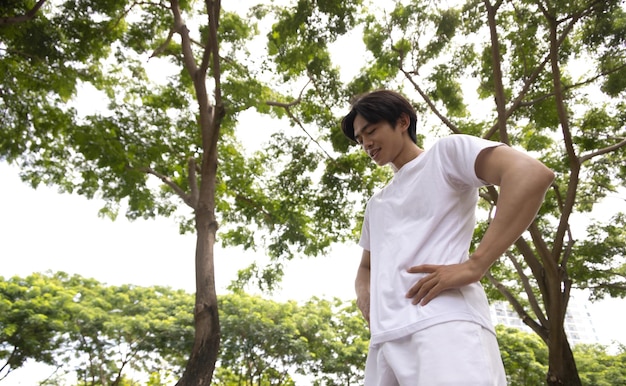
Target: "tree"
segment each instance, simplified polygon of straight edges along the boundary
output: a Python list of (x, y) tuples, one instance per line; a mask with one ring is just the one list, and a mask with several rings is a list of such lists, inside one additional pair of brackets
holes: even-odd
[[(0, 280), (0, 303), (3, 311), (0, 315), (2, 359), (10, 359), (2, 372), (5, 376), (28, 360), (49, 364), (56, 368), (54, 374), (40, 383), (50, 385), (68, 383), (68, 377), (77, 379), (78, 384), (121, 385), (135, 384), (143, 381), (131, 378), (130, 369), (148, 379), (148, 385), (163, 385), (179, 376), (185, 365), (185, 355), (193, 342), (193, 316), (190, 310), (194, 300), (193, 295), (163, 287), (110, 286), (93, 279), (57, 272)], [(214, 384), (225, 385), (243, 384), (282, 385), (306, 384), (319, 385), (352, 385), (361, 384), (370, 333), (354, 302), (313, 298), (303, 303), (274, 301), (240, 292), (219, 296), (222, 343)], [(548, 361), (547, 346), (537, 335), (497, 325), (498, 338), (510, 386), (537, 384), (545, 377)], [(616, 355), (609, 355), (603, 345), (576, 345), (573, 350), (578, 362), (579, 374), (585, 385), (614, 385), (624, 383), (624, 350), (622, 346)]]
[(240, 384), (247, 385), (294, 385), (298, 376), (305, 380), (308, 384), (321, 385), (355, 385), (362, 381), (363, 371), (369, 338), (367, 327), (354, 303), (346, 303), (337, 299), (332, 301), (313, 298), (301, 305), (291, 301), (281, 303), (242, 293), (220, 296), (220, 304), (223, 338), (219, 363), (215, 381), (220, 385)]
[(586, 385), (605, 386), (622, 384), (626, 383), (626, 352), (624, 346), (620, 347), (619, 352), (615, 355), (609, 355), (606, 351), (606, 347), (599, 345), (578, 345), (574, 347), (574, 351), (577, 361), (582, 383)]
[[(492, 297), (507, 299), (527, 325), (537, 333), (549, 348), (548, 384), (581, 385), (574, 358), (563, 328), (563, 321), (571, 288), (589, 288), (595, 297), (625, 295), (623, 270), (625, 266), (624, 214), (618, 212), (607, 223), (590, 223), (588, 234), (575, 234), (571, 226), (572, 214), (591, 212), (597, 202), (625, 185), (626, 112), (623, 98), (626, 86), (626, 70), (624, 22), (626, 17), (623, 1), (468, 1), (458, 8), (446, 8), (441, 5), (417, 0), (394, 3), (381, 17), (367, 16), (364, 28), (364, 43), (372, 56), (350, 88), (356, 93), (383, 86), (402, 89), (415, 97), (425, 125), (443, 133), (464, 133), (494, 139), (533, 152), (557, 173), (557, 178), (538, 217), (487, 278)], [(499, 194), (492, 187), (481, 193), (487, 214), (493, 213)], [(482, 233), (477, 232), (476, 243)]]
[(64, 363), (75, 363), (79, 384), (120, 385), (126, 378), (129, 371), (151, 374), (158, 374), (161, 379), (176, 379), (184, 365), (181, 354), (191, 348), (193, 333), (192, 296), (182, 291), (159, 286), (146, 288), (129, 285), (107, 286), (93, 279), (88, 279), (75, 275), (71, 277), (58, 272), (51, 280), (60, 282), (68, 291), (73, 292), (73, 301), (66, 306), (66, 312), (70, 317), (69, 322), (58, 333), (67, 336), (67, 342), (57, 351), (56, 358)]
[(547, 371), (548, 359), (548, 354), (546, 344), (535, 334), (529, 334), (518, 329), (497, 325), (496, 331), (507, 378), (509, 385), (537, 385), (543, 383)]
[(315, 360), (311, 365), (310, 372), (313, 377), (312, 385), (340, 386), (359, 385), (363, 383), (365, 363), (369, 344), (369, 329), (354, 301), (347, 302), (336, 299), (332, 301), (321, 299), (313, 298), (304, 304), (302, 310), (305, 315), (316, 315), (315, 319), (309, 316), (306, 321), (307, 325), (307, 337)]
[(44, 276), (36, 274), (23, 279), (18, 277), (7, 279), (0, 277), (0, 358), (0, 380), (5, 379), (12, 371), (22, 367), (27, 360), (32, 360), (51, 365), (58, 364), (53, 354), (63, 343), (63, 339), (59, 333), (70, 318), (64, 306), (73, 299), (71, 293), (58, 283), (46, 280)]
[[(496, 329), (505, 367), (509, 385), (514, 386), (534, 385), (542, 383), (547, 370), (548, 360), (548, 348), (538, 335), (525, 332), (518, 329), (497, 325)], [(612, 355), (608, 353), (606, 347), (598, 344), (578, 344), (572, 348), (576, 359), (578, 371), (582, 384), (598, 386), (624, 384), (626, 374), (624, 364), (625, 357), (624, 346), (620, 347), (617, 353)]]
[[(323, 175), (320, 186), (312, 182), (320, 161), (318, 152), (310, 149), (302, 138), (277, 134), (267, 153), (246, 157), (234, 134), (238, 115), (251, 107), (277, 117), (290, 115), (289, 105), (277, 101), (288, 99), (262, 82), (247, 65), (250, 60), (245, 43), (255, 34), (255, 26), (234, 13), (223, 11), (219, 1), (207, 0), (202, 11), (192, 3), (173, 0), (167, 3), (83, 0), (49, 4), (14, 1), (0, 13), (0, 46), (2, 81), (0, 104), (4, 122), (0, 145), (0, 158), (20, 165), (23, 179), (35, 187), (41, 183), (56, 185), (64, 192), (76, 192), (91, 198), (98, 196), (107, 202), (101, 213), (114, 218), (124, 205), (129, 218), (172, 215), (181, 203), (194, 212), (182, 220), (182, 230), (196, 230), (196, 272), (195, 337), (188, 364), (179, 384), (210, 385), (218, 351), (220, 331), (214, 280), (214, 253), (218, 220), (236, 225), (222, 231), (225, 245), (264, 246), (275, 261), (299, 254), (314, 255), (326, 249), (334, 241), (347, 237), (348, 214), (338, 210), (344, 200), (343, 191), (334, 186), (332, 171)], [(353, 20), (350, 12), (358, 2), (344, 2), (316, 10), (315, 15), (327, 20), (319, 26), (338, 34), (345, 33)], [(73, 106), (79, 88), (88, 85), (100, 91), (108, 107), (92, 114), (80, 114)], [(151, 81), (147, 63), (155, 62), (171, 72), (165, 81), (160, 73)], [(281, 273), (280, 263), (260, 274), (270, 286)], [(257, 237), (253, 229), (268, 230), (266, 239)], [(310, 42), (309, 46), (318, 46), (317, 53), (325, 53), (324, 45)], [(260, 7), (253, 16), (264, 17), (265, 13)], [(316, 95), (332, 91), (332, 87), (324, 87)], [(156, 178), (162, 184), (156, 187), (148, 177)], [(331, 113), (320, 115), (327, 123)], [(330, 64), (326, 53), (323, 65)], [(274, 43), (273, 49), (283, 49)]]
[(223, 336), (219, 363), (222, 371), (217, 373), (217, 384), (270, 385), (295, 385), (290, 373), (304, 372), (310, 359), (307, 344), (297, 320), (300, 312), (299, 307), (295, 302), (279, 303), (253, 296), (249, 296), (242, 293), (220, 297), (220, 309), (223, 313), (221, 320)]
[(69, 374), (75, 374), (80, 384), (120, 385), (129, 380), (128, 374), (130, 370), (166, 379), (179, 375), (184, 365), (183, 355), (191, 346), (193, 334), (192, 312), (193, 296), (182, 291), (163, 287), (142, 288), (129, 285), (107, 286), (93, 279), (58, 272), (53, 274), (33, 274), (25, 278), (14, 277), (0, 282), (0, 302), (3, 311), (0, 318), (0, 335), (1, 359), (5, 361), (2, 372), (3, 378), (29, 360), (47, 364), (56, 368), (55, 373), (46, 382), (57, 380), (65, 384), (63, 377)]
[[(43, 384), (65, 384), (75, 376), (77, 384), (122, 385), (140, 381), (130, 377), (138, 374), (150, 377), (150, 384), (164, 384), (179, 377), (185, 366), (184, 354), (191, 348), (193, 335), (192, 294), (164, 287), (138, 287), (131, 285), (110, 286), (93, 279), (56, 272), (0, 281), (0, 302), (3, 312), (0, 317), (2, 358), (5, 362), (3, 378), (11, 371), (20, 367), (28, 360), (49, 364), (55, 368), (54, 372)], [(313, 384), (338, 385), (358, 384), (362, 377), (369, 336), (366, 326), (353, 302), (345, 303), (337, 299), (332, 301), (314, 298), (302, 304), (292, 301), (278, 302), (240, 292), (219, 296), (222, 343), (214, 384), (294, 385), (298, 376)]]

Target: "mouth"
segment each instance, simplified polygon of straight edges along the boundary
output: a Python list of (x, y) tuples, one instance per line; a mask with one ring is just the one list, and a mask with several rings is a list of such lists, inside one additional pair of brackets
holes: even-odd
[(376, 160), (377, 157), (380, 153), (380, 148), (378, 148), (376, 149), (371, 150), (368, 152), (370, 157), (371, 158), (374, 160)]

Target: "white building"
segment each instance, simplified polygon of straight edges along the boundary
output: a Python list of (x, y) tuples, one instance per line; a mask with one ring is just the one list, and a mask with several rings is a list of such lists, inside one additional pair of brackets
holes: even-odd
[[(564, 326), (570, 344), (573, 346), (580, 343), (594, 344), (599, 342), (597, 334), (593, 325), (592, 318), (585, 303), (578, 301), (573, 297), (571, 297), (565, 319)], [(524, 324), (508, 302), (502, 301), (492, 302), (490, 309), (492, 321), (494, 325), (501, 324), (505, 326), (517, 328), (530, 333), (534, 333), (528, 326)]]

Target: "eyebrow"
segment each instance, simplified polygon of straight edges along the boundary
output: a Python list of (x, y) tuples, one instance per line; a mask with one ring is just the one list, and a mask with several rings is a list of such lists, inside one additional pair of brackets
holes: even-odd
[(365, 130), (373, 124), (369, 122), (367, 122), (361, 129), (358, 135), (357, 135), (355, 131), (353, 132), (354, 136), (354, 138), (358, 143), (358, 139)]

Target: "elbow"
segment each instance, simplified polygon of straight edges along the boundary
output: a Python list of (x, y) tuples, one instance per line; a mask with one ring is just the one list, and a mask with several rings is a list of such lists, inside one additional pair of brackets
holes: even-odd
[(525, 165), (520, 163), (518, 178), (527, 178), (528, 183), (540, 190), (547, 191), (553, 183), (555, 179), (555, 172), (538, 160), (534, 159), (527, 159)]
[(532, 161), (521, 164), (510, 173), (503, 178), (502, 185), (506, 184), (517, 185), (518, 188), (526, 187), (528, 194), (533, 194), (544, 195), (553, 183), (555, 178), (555, 173), (550, 169), (540, 162), (536, 160), (530, 160)]
[(546, 191), (550, 186), (551, 186), (555, 179), (555, 175), (554, 171), (553, 171), (547, 167), (545, 165), (541, 164), (541, 170), (538, 170), (537, 175), (538, 178), (541, 182), (542, 186), (544, 186)]

